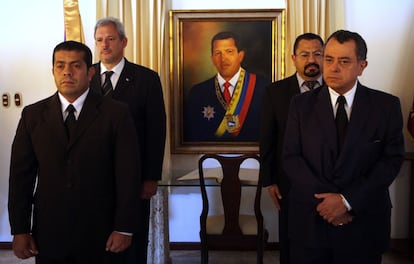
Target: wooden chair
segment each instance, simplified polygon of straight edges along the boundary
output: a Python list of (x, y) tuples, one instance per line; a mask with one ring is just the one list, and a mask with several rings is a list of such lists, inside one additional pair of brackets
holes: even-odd
[[(255, 192), (254, 207), (254, 215), (239, 215), (241, 202), (242, 186), (246, 184), (239, 178), (240, 166), (246, 159), (254, 159), (259, 161), (258, 155), (250, 154), (235, 156), (225, 156), (213, 154), (206, 154), (201, 157), (198, 164), (200, 184), (203, 204), (200, 219), (201, 259), (202, 264), (208, 263), (208, 250), (214, 249), (219, 250), (257, 250), (257, 263), (263, 263), (263, 256), (264, 244), (268, 237), (268, 232), (264, 229), (263, 218), (260, 207), (261, 193), (262, 188), (259, 176), (252, 187), (245, 188), (255, 188)], [(216, 159), (222, 168), (222, 177), (220, 186), (224, 215), (208, 215), (209, 211), (209, 202), (206, 190), (204, 166), (203, 165), (206, 159)]]

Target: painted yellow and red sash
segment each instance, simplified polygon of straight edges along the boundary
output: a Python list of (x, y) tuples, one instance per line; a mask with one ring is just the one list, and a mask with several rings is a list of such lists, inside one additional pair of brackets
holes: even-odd
[(238, 136), (246, 118), (254, 92), (256, 81), (256, 74), (246, 72), (244, 69), (241, 69), (240, 75), (236, 86), (234, 90), (233, 95), (224, 117), (216, 131), (215, 134), (218, 138), (228, 133), (235, 137)]

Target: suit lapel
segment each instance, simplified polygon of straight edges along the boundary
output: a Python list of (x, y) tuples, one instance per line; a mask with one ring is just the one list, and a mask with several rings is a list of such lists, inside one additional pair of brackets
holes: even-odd
[(134, 77), (134, 71), (132, 71), (130, 63), (125, 58), (125, 64), (117, 83), (115, 89), (114, 88), (113, 98), (118, 98), (121, 93), (122, 95), (124, 90), (128, 90), (130, 85), (133, 83)]
[[(116, 99), (122, 94), (124, 90), (128, 90), (130, 85), (133, 83), (134, 77), (134, 70), (130, 67), (132, 67), (130, 62), (129, 61), (125, 59), (125, 64), (117, 83), (112, 94), (112, 97)], [(101, 87), (101, 73), (100, 75), (101, 70), (100, 63), (97, 63), (94, 65), (95, 69), (95, 74), (91, 81), (90, 86), (97, 94), (102, 94)]]
[(342, 154), (346, 156), (349, 151), (354, 148), (355, 144), (357, 144), (356, 140), (359, 138), (360, 131), (363, 131), (363, 127), (367, 124), (370, 109), (371, 109), (370, 105), (371, 103), (367, 95), (367, 90), (358, 82), (352, 107), (352, 111), (347, 130), (347, 133), (344, 144)]
[(74, 136), (70, 139), (68, 147), (69, 148), (73, 146), (79, 138), (92, 123), (94, 119), (96, 119), (97, 116), (99, 112), (97, 107), (100, 102), (101, 102), (102, 98), (99, 94), (97, 94), (92, 90), (90, 90), (86, 98), (80, 114), (78, 118), (77, 125), (74, 134)]
[(328, 89), (326, 85), (325, 85), (320, 88), (316, 88), (320, 90), (319, 91), (316, 97), (317, 102), (315, 104), (315, 110), (318, 118), (317, 122), (321, 129), (322, 135), (320, 135), (324, 142), (326, 142), (333, 152), (333, 153), (337, 153), (338, 149), (337, 143), (336, 126), (334, 120), (333, 110)]
[(287, 87), (289, 91), (289, 98), (291, 98), (295, 95), (300, 93), (301, 92), (298, 81), (296, 74), (295, 74), (291, 76), (288, 81), (289, 83)]
[(67, 137), (63, 119), (61, 105), (60, 101), (58, 97), (58, 93), (56, 92), (52, 97), (44, 113), (44, 121), (45, 119), (47, 125), (51, 130), (51, 134), (56, 136), (62, 143), (63, 145), (67, 145), (68, 143), (68, 139)]

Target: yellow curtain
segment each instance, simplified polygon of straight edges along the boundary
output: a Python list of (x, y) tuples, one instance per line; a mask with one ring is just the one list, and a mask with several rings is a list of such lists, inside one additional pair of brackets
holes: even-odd
[(85, 42), (85, 39), (82, 24), (79, 8), (78, 1), (76, 0), (63, 0), (64, 8), (64, 14), (65, 36), (65, 40), (72, 40), (77, 41), (83, 43)]
[[(166, 27), (168, 20), (168, 10), (170, 9), (171, 1), (157, 0), (96, 0), (97, 6), (97, 19), (109, 16), (117, 17), (124, 24), (128, 40), (128, 44), (125, 50), (125, 57), (130, 61), (147, 67), (159, 73), (163, 88), (165, 106), (167, 110), (167, 129), (169, 122), (170, 118), (168, 109), (170, 108), (168, 99), (170, 95), (169, 93), (168, 56), (168, 28)], [(168, 178), (170, 170), (170, 141), (169, 128), (167, 130), (167, 136), (164, 163), (163, 178)]]
[(293, 54), (293, 45), (295, 40), (298, 35), (308, 32), (311, 32), (320, 35), (325, 40), (333, 32), (344, 27), (345, 23), (344, 18), (344, 0), (287, 0), (286, 51), (286, 77), (296, 72), (290, 56)]

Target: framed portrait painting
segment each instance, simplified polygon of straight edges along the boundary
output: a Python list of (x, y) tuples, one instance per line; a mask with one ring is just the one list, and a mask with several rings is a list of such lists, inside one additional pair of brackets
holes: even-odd
[(171, 122), (171, 153), (253, 153), (258, 152), (261, 102), (265, 87), (275, 80), (284, 77), (284, 10), (217, 10), (211, 11), (199, 10), (195, 11), (173, 10), (170, 14), (170, 76), (172, 117)]

